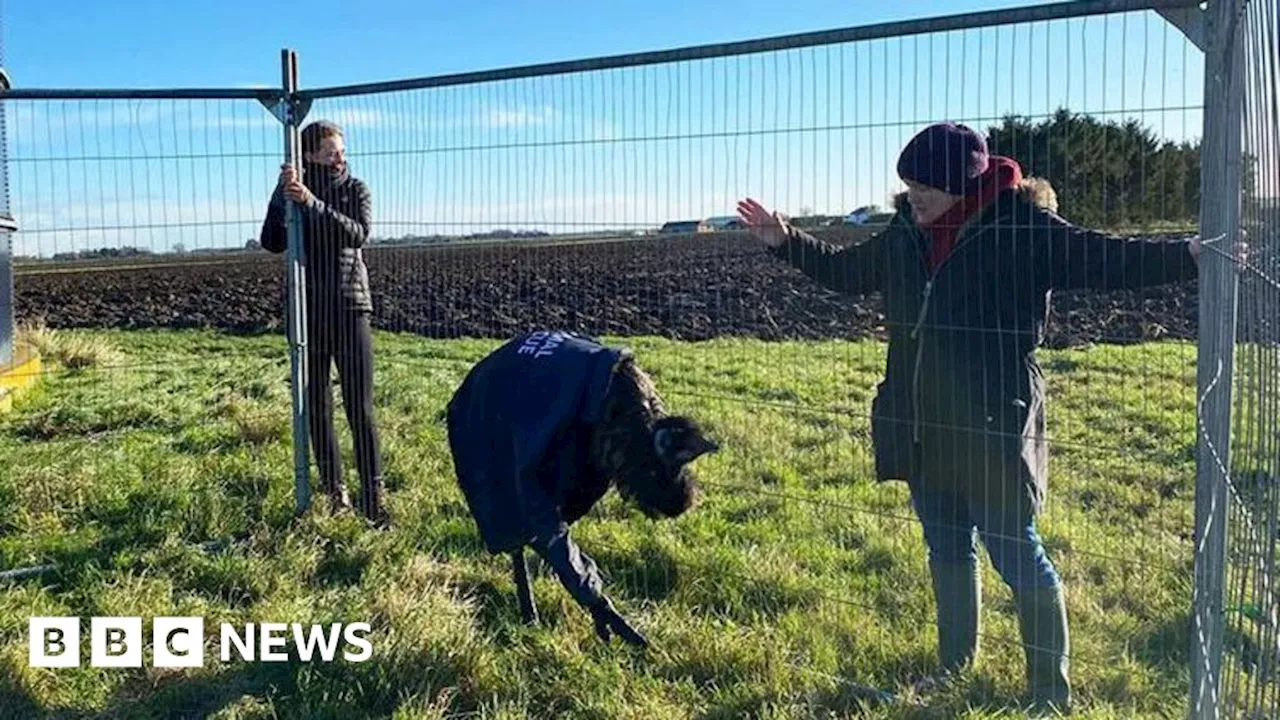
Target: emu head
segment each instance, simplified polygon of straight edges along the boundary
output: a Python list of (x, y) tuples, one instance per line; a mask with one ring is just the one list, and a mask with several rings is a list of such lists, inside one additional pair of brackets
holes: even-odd
[(636, 447), (635, 460), (622, 467), (614, 478), (617, 489), (622, 496), (633, 502), (650, 519), (674, 518), (683, 514), (694, 505), (700, 490), (698, 482), (688, 465), (701, 456), (718, 450), (718, 445), (707, 437), (695, 421), (684, 416), (664, 416), (654, 421), (646, 434), (647, 447)]
[[(654, 494), (640, 505), (649, 517), (677, 517), (689, 509), (696, 499), (699, 489), (698, 484), (688, 465), (701, 456), (718, 451), (718, 444), (706, 436), (700, 426), (693, 419), (681, 416), (672, 416), (659, 419), (654, 426), (652, 435), (655, 454), (660, 468)], [(633, 488), (638, 500), (641, 493)]]
[(718, 450), (718, 445), (705, 435), (698, 423), (690, 418), (682, 416), (668, 416), (656, 421), (652, 432), (655, 450), (660, 461), (669, 468), (679, 469), (701, 456)]
[(699, 486), (688, 465), (701, 456), (718, 450), (718, 445), (707, 436), (697, 422), (687, 417), (668, 415), (652, 381), (629, 357), (619, 365), (610, 391), (604, 420), (594, 435), (592, 451), (599, 469), (610, 478), (623, 498), (632, 502), (647, 516), (654, 519), (677, 517), (691, 508), (697, 499)]

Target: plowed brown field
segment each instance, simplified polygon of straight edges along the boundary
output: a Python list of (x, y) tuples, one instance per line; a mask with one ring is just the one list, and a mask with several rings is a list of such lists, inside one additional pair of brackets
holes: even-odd
[[(771, 339), (861, 338), (884, 330), (877, 297), (847, 297), (821, 289), (798, 272), (768, 256), (761, 245), (739, 233), (644, 238), (594, 243), (416, 247), (372, 247), (365, 252), (375, 299), (375, 326), (433, 337), (505, 337), (525, 328), (553, 326), (596, 334), (653, 334), (690, 341), (732, 335)], [(273, 331), (283, 326), (285, 275), (282, 258), (261, 251), (177, 262), (86, 265), (82, 272), (64, 264), (55, 272), (24, 269), (14, 278), (18, 321), (41, 318), (51, 327), (216, 327), (239, 332)], [(1171, 338), (1194, 339), (1197, 308), (1194, 282), (1136, 293), (1055, 293), (1047, 345), (1060, 347), (1087, 342), (1129, 342)], [(821, 231), (837, 241), (849, 241), (849, 232)]]

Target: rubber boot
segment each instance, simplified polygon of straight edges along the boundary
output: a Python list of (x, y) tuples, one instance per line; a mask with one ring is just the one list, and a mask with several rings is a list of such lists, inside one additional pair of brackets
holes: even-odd
[(1064, 593), (1061, 584), (1051, 588), (1036, 588), (1018, 591), (1016, 601), (1020, 633), (1025, 648), (1027, 688), (1031, 709), (1038, 713), (1056, 712), (1065, 714), (1070, 712), (1069, 635)]
[(937, 606), (939, 662), (943, 672), (949, 675), (964, 671), (975, 665), (979, 649), (979, 637), (981, 606), (981, 574), (976, 561), (956, 564), (932, 563), (930, 567)]
[(384, 485), (381, 477), (374, 477), (362, 482), (361, 495), (359, 505), (359, 509), (374, 527), (380, 529), (387, 529), (390, 524), (390, 517), (386, 510), (384, 500)]
[(915, 683), (914, 690), (919, 694), (939, 689), (957, 675), (975, 666), (978, 658), (981, 608), (981, 575), (976, 559), (966, 563), (951, 563), (929, 562), (937, 610), (939, 675)]

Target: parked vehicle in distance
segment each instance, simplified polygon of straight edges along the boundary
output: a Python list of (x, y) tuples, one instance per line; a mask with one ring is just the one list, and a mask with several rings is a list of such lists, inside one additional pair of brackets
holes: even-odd
[(735, 231), (744, 229), (743, 223), (739, 217), (735, 216), (719, 216), (709, 218), (704, 221), (705, 225), (709, 226), (711, 231)]
[(659, 231), (660, 234), (685, 234), (709, 232), (710, 228), (703, 221), (695, 220), (689, 220), (685, 221), (671, 221), (664, 224)]
[(865, 225), (870, 219), (872, 212), (872, 208), (864, 206), (854, 210), (843, 218), (842, 224), (847, 225)]

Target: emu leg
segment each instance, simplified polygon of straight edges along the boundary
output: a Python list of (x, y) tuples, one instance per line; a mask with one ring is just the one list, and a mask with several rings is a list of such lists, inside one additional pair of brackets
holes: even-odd
[(523, 547), (512, 552), (513, 570), (513, 575), (522, 616), (524, 623), (530, 625), (537, 623), (538, 617), (530, 587), (526, 560)]

